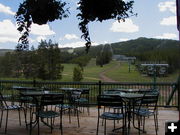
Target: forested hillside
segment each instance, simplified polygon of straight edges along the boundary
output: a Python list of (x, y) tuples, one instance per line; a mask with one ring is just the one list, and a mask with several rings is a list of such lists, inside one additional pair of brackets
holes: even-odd
[[(180, 46), (180, 42), (175, 40), (160, 39), (146, 38), (140, 37), (142, 38), (134, 39), (136, 40), (131, 40), (123, 42), (111, 43), (111, 46), (113, 50), (114, 55), (115, 54), (127, 54), (127, 55), (140, 53), (145, 52), (153, 51), (170, 49), (171, 50), (178, 50)], [(97, 46), (91, 46), (90, 50), (89, 50), (88, 54), (92, 56), (97, 56), (98, 53), (102, 50), (103, 46), (104, 45), (99, 45)], [(83, 50), (85, 50), (85, 47), (81, 47), (79, 48), (75, 48), (74, 51), (76, 54), (80, 54), (87, 53)]]
[(180, 45), (179, 41), (174, 40), (160, 39), (154, 39), (150, 38), (152, 39), (144, 38), (137, 38), (139, 39), (131, 40), (124, 42), (113, 43), (111, 44), (114, 52), (116, 54), (130, 54), (146, 52), (153, 51), (161, 50), (172, 49), (179, 49)]
[[(146, 38), (141, 37), (141, 38), (136, 39), (123, 42), (119, 42), (110, 44), (113, 51), (113, 54), (117, 54), (131, 56), (135, 56), (138, 60), (139, 61), (144, 62), (144, 61), (148, 62), (152, 62), (156, 63), (157, 62), (159, 63), (164, 62), (169, 64), (170, 65), (169, 72), (173, 72), (178, 69), (180, 69), (180, 42), (175, 40), (160, 39)], [(88, 55), (92, 56), (90, 57), (95, 57), (99, 55), (102, 51), (103, 47), (103, 45), (98, 45), (100, 46), (92, 46), (89, 51)], [(74, 50), (74, 52), (80, 55), (80, 54), (85, 53), (85, 48), (78, 48)]]

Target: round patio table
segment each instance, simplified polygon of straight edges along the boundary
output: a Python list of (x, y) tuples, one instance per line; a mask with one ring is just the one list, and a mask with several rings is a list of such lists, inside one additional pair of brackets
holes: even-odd
[[(144, 96), (153, 96), (151, 95), (145, 94), (147, 95), (145, 95), (141, 93), (137, 93), (121, 91), (117, 92), (116, 90), (116, 93), (105, 93), (108, 95), (114, 95), (118, 96), (119, 95), (126, 103), (127, 114), (128, 126), (126, 127), (127, 129), (127, 134), (129, 135), (130, 133), (131, 123), (132, 113), (132, 109), (134, 109), (135, 103), (137, 100), (141, 100), (143, 97)], [(140, 130), (142, 129), (139, 129), (135, 127), (136, 129)], [(114, 130), (116, 130), (120, 129), (118, 128), (116, 129)], [(133, 89), (132, 91), (134, 91)]]

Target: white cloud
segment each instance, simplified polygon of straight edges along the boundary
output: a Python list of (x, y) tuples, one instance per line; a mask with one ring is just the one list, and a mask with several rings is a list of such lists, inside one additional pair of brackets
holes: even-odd
[[(95, 46), (100, 44), (96, 42), (92, 42), (92, 46)], [(103, 42), (106, 43), (106, 41)]]
[(30, 43), (35, 43), (33, 42), (37, 41), (31, 38), (28, 38)]
[(133, 33), (139, 31), (139, 27), (133, 23), (134, 22), (130, 19), (126, 19), (125, 22), (120, 22), (120, 23), (117, 21), (113, 23), (110, 29), (110, 30), (114, 32), (118, 32)]
[(79, 39), (79, 37), (74, 34), (66, 34), (64, 37), (65, 39), (70, 40), (75, 39)]
[(4, 37), (0, 37), (0, 43), (4, 43), (9, 42), (17, 43), (18, 42), (18, 38), (14, 38)]
[(41, 40), (46, 40), (46, 37), (44, 36), (39, 36), (36, 38), (37, 42), (41, 42)]
[[(78, 47), (85, 47), (85, 43), (87, 42), (84, 41), (77, 41), (79, 42), (74, 42), (61, 45), (63, 44), (60, 44), (59, 46), (60, 48), (69, 47), (75, 48)], [(92, 45), (98, 45), (98, 43), (93, 42)]]
[(38, 35), (43, 36), (52, 35), (56, 33), (52, 30), (50, 28), (48, 24), (43, 25), (33, 24), (32, 24), (31, 28), (31, 32), (30, 33), (34, 35)]
[(161, 19), (163, 20), (159, 23), (162, 25), (176, 25), (177, 24), (176, 17), (177, 16), (171, 16), (169, 17)]
[(107, 41), (103, 41), (103, 44), (107, 44), (109, 42)]
[(11, 15), (15, 15), (15, 12), (12, 11), (11, 8), (0, 3), (0, 14), (2, 12), (3, 13)]
[(156, 36), (153, 38), (164, 39), (176, 39), (177, 37), (177, 35), (173, 33), (163, 33), (162, 35)]
[(158, 5), (160, 11), (162, 12), (169, 11), (175, 14), (176, 12), (176, 7), (175, 0), (170, 1), (160, 2)]
[(17, 37), (17, 36), (19, 33), (15, 25), (15, 24), (12, 23), (11, 20), (5, 19), (7, 20), (2, 20), (4, 21), (0, 22), (0, 35), (2, 36), (6, 36)]
[(5, 19), (7, 20), (0, 21), (0, 42), (3, 43), (9, 42), (13, 42), (17, 43), (18, 41), (18, 39), (20, 36), (19, 32), (17, 30), (16, 25), (11, 22), (11, 20)]
[(77, 42), (67, 43), (62, 45), (61, 43), (59, 46), (60, 48), (67, 47), (72, 47), (73, 48), (85, 46), (85, 43), (87, 42), (79, 41)]
[(130, 39), (126, 38), (120, 38), (119, 41), (128, 41)]

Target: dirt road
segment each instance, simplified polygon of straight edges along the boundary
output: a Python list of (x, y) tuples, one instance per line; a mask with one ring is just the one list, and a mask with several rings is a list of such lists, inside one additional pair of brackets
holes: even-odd
[(117, 65), (109, 68), (105, 70), (99, 74), (100, 80), (104, 82), (117, 82), (117, 81), (112, 79), (112, 78), (107, 77), (105, 74), (107, 72), (109, 72), (116, 69), (120, 67), (120, 63), (117, 64)]

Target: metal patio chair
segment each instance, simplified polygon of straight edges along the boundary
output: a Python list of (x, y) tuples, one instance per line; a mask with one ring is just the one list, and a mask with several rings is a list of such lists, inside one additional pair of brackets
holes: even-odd
[[(38, 135), (40, 134), (40, 121), (51, 129), (51, 134), (54, 127), (54, 119), (58, 117), (60, 118), (60, 123), (59, 127), (61, 131), (61, 135), (63, 135), (62, 117), (62, 112), (63, 108), (61, 106), (58, 112), (55, 110), (55, 106), (61, 104), (63, 107), (64, 101), (64, 94), (59, 94), (53, 93), (55, 94), (48, 94), (42, 95), (41, 99), (40, 100), (40, 104), (39, 102), (37, 98), (38, 97), (33, 97), (35, 102), (36, 102), (36, 111), (31, 113), (36, 116), (36, 119), (38, 127)], [(33, 121), (32, 120), (32, 116), (30, 119), (30, 135), (32, 131), (32, 125)], [(50, 119), (50, 123), (49, 125), (49, 121)]]
[(7, 128), (9, 115), (9, 111), (13, 110), (17, 110), (19, 115), (19, 123), (21, 126), (21, 120), (20, 111), (25, 108), (21, 107), (23, 106), (12, 104), (14, 105), (8, 105), (1, 92), (0, 93), (0, 108), (1, 112), (0, 125), (1, 128), (2, 124), (3, 112), (6, 111), (5, 126), (5, 133), (7, 133)]
[[(144, 94), (143, 98), (142, 98), (136, 102), (135, 106), (136, 106), (133, 111), (133, 114), (136, 116), (133, 116), (133, 124), (134, 122), (134, 117), (137, 116), (138, 122), (138, 126), (139, 127), (135, 127), (135, 124), (134, 125), (135, 129), (136, 128), (139, 130), (139, 135), (140, 135), (140, 131), (145, 132), (145, 118), (149, 118), (150, 116), (154, 116), (154, 120), (156, 135), (157, 135), (158, 127), (158, 119), (157, 114), (158, 116), (158, 111), (157, 102), (158, 102), (159, 92), (157, 90), (153, 90), (155, 91), (144, 93)], [(142, 122), (143, 124), (143, 128), (141, 131), (140, 123)]]
[(79, 103), (75, 100), (78, 100), (80, 97), (82, 91), (77, 89), (76, 90), (68, 91), (68, 93), (66, 93), (67, 97), (67, 103), (66, 103), (62, 105), (63, 104), (56, 105), (56, 108), (62, 108), (64, 113), (67, 111), (69, 116), (69, 123), (71, 123), (71, 115), (76, 115), (77, 119), (78, 127), (80, 127), (79, 116), (79, 112), (78, 107)]
[[(106, 120), (113, 120), (114, 122), (114, 127), (113, 131), (117, 130), (115, 128), (115, 121), (118, 120), (122, 120), (122, 127), (120, 127), (124, 130), (123, 131), (124, 134), (125, 122), (126, 124), (125, 117), (126, 119), (125, 114), (124, 107), (122, 107), (121, 106), (125, 105), (124, 104), (124, 103), (121, 97), (119, 96), (102, 95), (100, 95), (97, 97), (98, 109), (98, 115), (97, 128), (96, 135), (98, 135), (99, 127), (99, 121), (100, 119), (104, 120), (104, 135), (106, 135)], [(108, 109), (108, 111), (104, 111), (103, 107), (107, 107), (109, 108), (110, 106), (114, 107), (114, 106), (116, 107), (121, 107), (121, 108), (122, 109), (118, 111), (114, 111), (114, 109), (112, 109), (112, 111)], [(118, 129), (120, 129), (119, 127)]]

